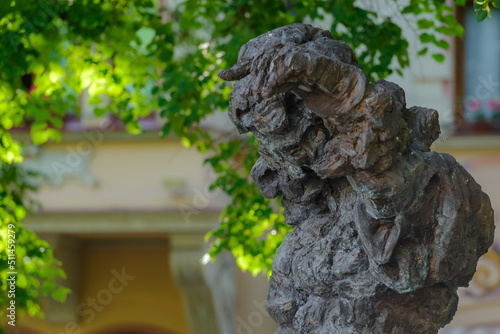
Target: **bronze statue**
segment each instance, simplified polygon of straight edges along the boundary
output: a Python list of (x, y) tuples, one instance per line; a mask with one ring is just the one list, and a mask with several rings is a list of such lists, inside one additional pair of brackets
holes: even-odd
[(222, 79), (235, 82), (230, 101), (229, 116), (240, 132), (253, 132), (260, 145), (260, 156), (251, 173), (263, 196), (271, 198), (281, 195), (287, 223), (294, 228), (277, 251), (273, 265), (267, 309), (279, 326), (275, 334), (311, 333), (324, 334), (435, 333), (452, 319), (458, 305), (457, 288), (468, 285), (475, 271), (477, 260), (492, 245), (494, 233), (493, 211), (488, 197), (462, 166), (451, 156), (430, 151), (431, 144), (441, 134), (436, 110), (419, 107), (406, 108), (404, 91), (397, 85), (383, 80), (370, 84), (348, 44), (332, 39), (330, 32), (304, 24), (295, 24), (271, 31), (250, 41), (240, 49), (237, 65), (218, 74)]

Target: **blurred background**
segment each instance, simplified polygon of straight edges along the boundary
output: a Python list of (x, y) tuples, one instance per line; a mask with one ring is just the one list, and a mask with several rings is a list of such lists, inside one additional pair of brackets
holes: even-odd
[[(164, 121), (159, 113), (154, 112), (137, 120), (144, 132), (133, 136), (113, 112), (101, 116), (89, 99), (89, 91), (83, 90), (78, 96), (79, 112), (65, 114), (61, 140), (33, 146), (30, 127), (19, 127), (13, 132), (13, 138), (25, 144), (23, 167), (46, 175), (34, 197), (41, 209), (26, 219), (24, 225), (50, 244), (67, 275), (67, 280), (57, 279), (72, 290), (63, 304), (46, 297), (42, 302), (43, 319), (27, 316), (19, 318), (15, 328), (7, 326), (7, 332), (29, 334), (112, 334), (230, 334), (273, 333), (275, 326), (265, 311), (267, 280), (265, 273), (254, 276), (240, 270), (229, 252), (223, 252), (211, 263), (205, 234), (219, 225), (220, 215), (232, 199), (221, 190), (212, 191), (208, 188), (218, 177), (195, 146), (186, 145), (184, 138), (173, 133), (161, 138)], [(500, 207), (500, 10), (492, 10), (490, 21), (478, 23), (472, 3), (456, 9), (454, 15), (465, 31), (464, 38), (441, 36), (451, 47), (443, 52), (445, 60), (439, 64), (432, 55), (417, 56), (422, 46), (411, 23), (405, 23), (404, 18), (393, 17), (403, 28), (402, 34), (409, 42), (410, 67), (402, 68), (403, 76), (392, 74), (386, 79), (395, 82), (406, 91), (407, 106), (419, 105), (439, 110), (442, 134), (434, 145), (436, 151), (450, 153), (466, 168), (491, 198), (498, 227)], [(500, 228), (497, 228), (495, 244), (479, 262), (476, 275), (469, 288), (460, 290), (460, 305), (454, 320), (440, 333), (500, 333)], [(219, 112), (202, 120), (200, 124), (214, 136), (238, 136), (226, 114)], [(158, 0), (156, 7), (168, 22), (170, 9), (181, 2)], [(326, 15), (321, 18), (305, 18), (306, 22), (328, 27), (332, 20)], [(382, 1), (384, 5), (377, 9), (389, 15), (401, 8)]]

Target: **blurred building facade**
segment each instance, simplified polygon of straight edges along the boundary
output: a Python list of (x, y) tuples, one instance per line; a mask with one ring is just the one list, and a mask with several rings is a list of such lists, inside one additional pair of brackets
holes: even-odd
[(25, 225), (51, 244), (57, 258), (61, 260), (68, 277), (66, 283), (73, 291), (64, 304), (47, 300), (44, 306), (46, 320), (26, 318), (19, 322), (18, 333), (113, 333), (142, 334), (234, 333), (238, 324), (241, 333), (273, 332), (274, 325), (264, 312), (267, 289), (266, 277), (253, 278), (236, 270), (232, 256), (223, 255), (214, 263), (202, 264), (206, 248), (203, 236), (218, 223), (218, 218), (227, 200), (222, 194), (210, 192), (207, 186), (214, 180), (209, 168), (203, 168), (203, 157), (196, 150), (183, 147), (178, 139), (161, 139), (156, 130), (137, 137), (118, 131), (108, 132), (95, 128), (65, 134), (61, 143), (44, 145), (27, 157), (25, 167), (37, 169), (46, 175), (47, 179), (36, 196), (44, 210), (28, 219)]
[[(26, 165), (44, 172), (49, 178), (36, 196), (44, 208), (42, 212), (28, 219), (26, 225), (50, 242), (68, 275), (67, 283), (73, 292), (65, 303), (47, 302), (45, 306), (46, 320), (24, 318), (17, 327), (18, 333), (147, 334), (273, 333), (274, 325), (264, 311), (267, 289), (266, 277), (253, 278), (239, 272), (230, 256), (224, 256), (215, 263), (204, 266), (200, 263), (205, 251), (204, 234), (218, 223), (218, 217), (227, 200), (223, 194), (207, 191), (214, 177), (208, 168), (203, 167), (203, 157), (194, 149), (185, 149), (177, 138), (160, 139), (156, 130), (149, 131), (139, 136), (131, 136), (120, 130), (109, 131), (112, 120), (101, 121), (93, 118), (89, 105), (84, 107), (83, 116), (64, 134), (62, 143), (45, 145), (33, 151), (26, 161)], [(444, 64), (438, 64), (431, 57), (411, 58), (412, 67), (404, 72), (404, 77), (388, 77), (406, 90), (408, 106), (418, 105), (436, 109), (440, 114), (443, 133), (434, 146), (435, 150), (452, 154), (472, 175), (491, 198), (498, 227), (500, 219), (500, 17), (497, 10), (490, 21), (477, 24), (471, 8), (457, 13), (465, 25), (466, 34), (463, 40), (447, 38), (451, 45)], [(469, 289), (460, 290), (460, 305), (454, 320), (440, 333), (500, 333), (500, 228), (497, 228), (495, 245), (479, 262), (477, 273)], [(219, 115), (209, 123), (220, 125), (215, 131), (233, 128), (226, 123), (224, 115)], [(405, 32), (409, 41), (419, 39), (409, 27)], [(394, 15), (400, 8), (388, 6), (385, 15)], [(416, 55), (420, 47), (412, 42), (411, 54)], [(155, 130), (155, 119), (144, 125)]]

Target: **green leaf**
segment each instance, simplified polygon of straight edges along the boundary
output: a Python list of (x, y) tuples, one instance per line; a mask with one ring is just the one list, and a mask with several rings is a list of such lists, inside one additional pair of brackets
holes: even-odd
[(48, 125), (47, 122), (34, 122), (31, 126), (31, 130), (34, 131), (38, 131), (46, 129)]
[(93, 111), (94, 111), (94, 115), (97, 117), (101, 117), (105, 115), (108, 109), (106, 108), (101, 108), (95, 107)]
[(443, 26), (435, 29), (436, 32), (439, 33), (443, 34), (447, 36), (453, 36), (454, 32), (454, 30), (444, 26)]
[(163, 97), (161, 95), (158, 99), (158, 105), (161, 107), (165, 107), (163, 106), (167, 105), (168, 101)]
[(53, 117), (53, 116), (49, 118), (50, 123), (59, 129), (63, 127), (63, 120), (59, 117)]
[(182, 140), (181, 140), (184, 147), (188, 148), (191, 147), (192, 144), (189, 138), (187, 137), (182, 137)]
[(458, 23), (456, 19), (455, 15), (450, 14), (443, 17), (443, 22), (447, 24), (450, 28), (454, 27)]
[(432, 56), (437, 62), (442, 63), (445, 61), (445, 56), (441, 54), (433, 54)]
[(205, 154), (207, 151), (207, 144), (203, 142), (200, 142), (197, 147), (198, 150), (201, 154)]
[(417, 21), (418, 28), (421, 29), (428, 29), (433, 27), (434, 26), (434, 22), (426, 19), (421, 19)]
[(436, 40), (435, 36), (427, 33), (422, 33), (420, 36), (420, 41), (423, 43), (427, 43), (436, 41)]
[(433, 42), (435, 45), (443, 49), (449, 49), (450, 46), (449, 43), (443, 40), (437, 40)]
[(18, 273), (17, 277), (16, 278), (16, 285), (17, 287), (22, 289), (27, 287), (28, 281), (25, 274), (23, 273)]
[(476, 11), (476, 18), (478, 22), (481, 22), (488, 18), (490, 14), (489, 11), (488, 11), (481, 9)]
[(135, 135), (141, 134), (143, 131), (141, 125), (136, 121), (132, 121), (127, 123), (126, 124), (126, 129), (128, 133)]
[(17, 206), (14, 211), (16, 219), (20, 221), (24, 219), (26, 215), (26, 210), (25, 208), (21, 206)]
[(171, 128), (171, 124), (167, 122), (167, 123), (164, 124), (160, 132), (160, 136), (163, 138), (165, 138), (170, 132)]
[(61, 140), (61, 134), (58, 130), (53, 128), (50, 128), (46, 130), (48, 138), (49, 138), (56, 142), (60, 142)]
[(49, 295), (48, 294), (53, 292), (56, 287), (56, 282), (52, 280), (48, 280), (43, 282), (42, 291), (45, 295)]
[(182, 136), (182, 141), (183, 145), (187, 148), (191, 147), (198, 139), (198, 137), (196, 133), (186, 133), (186, 134), (183, 138)]
[(403, 14), (407, 14), (414, 13), (414, 8), (410, 5), (411, 6), (407, 6), (402, 9), (401, 13)]
[(26, 303), (27, 311), (28, 309), (28, 314), (33, 317), (38, 316), (39, 316), (40, 312), (40, 306), (32, 301), (33, 300), (28, 300)]
[(71, 293), (71, 290), (67, 288), (63, 287), (59, 287), (58, 289), (51, 293), (51, 296), (53, 299), (62, 303), (65, 301), (68, 294)]
[(494, 7), (500, 9), (500, 0), (492, 0), (492, 3)]
[(465, 6), (466, 4), (466, 0), (454, 0), (455, 4), (459, 5), (460, 6)]
[(11, 118), (7, 117), (2, 117), (1, 119), (1, 123), (3, 127), (7, 130), (11, 129), (14, 124), (14, 122)]
[(40, 145), (46, 143), (49, 138), (49, 136), (48, 131), (44, 130), (34, 130), (33, 132), (32, 130), (31, 136), (32, 140), (35, 145)]
[(491, 16), (490, 11), (489, 5), (489, 1), (485, 0), (475, 0), (474, 3), (474, 9), (476, 13), (476, 18), (478, 22), (484, 21), (487, 18)]
[(428, 51), (428, 48), (426, 47), (422, 49), (418, 52), (419, 57), (420, 56), (424, 56)]

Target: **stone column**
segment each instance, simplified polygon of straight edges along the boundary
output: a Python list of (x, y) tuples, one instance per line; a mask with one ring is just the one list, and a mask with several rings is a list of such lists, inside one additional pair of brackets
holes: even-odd
[(203, 235), (197, 234), (174, 234), (170, 238), (171, 250), (170, 261), (173, 275), (182, 293), (185, 308), (192, 334), (234, 334), (235, 305), (234, 280), (233, 265), (231, 261), (222, 259), (213, 264), (203, 265), (204, 248)]

